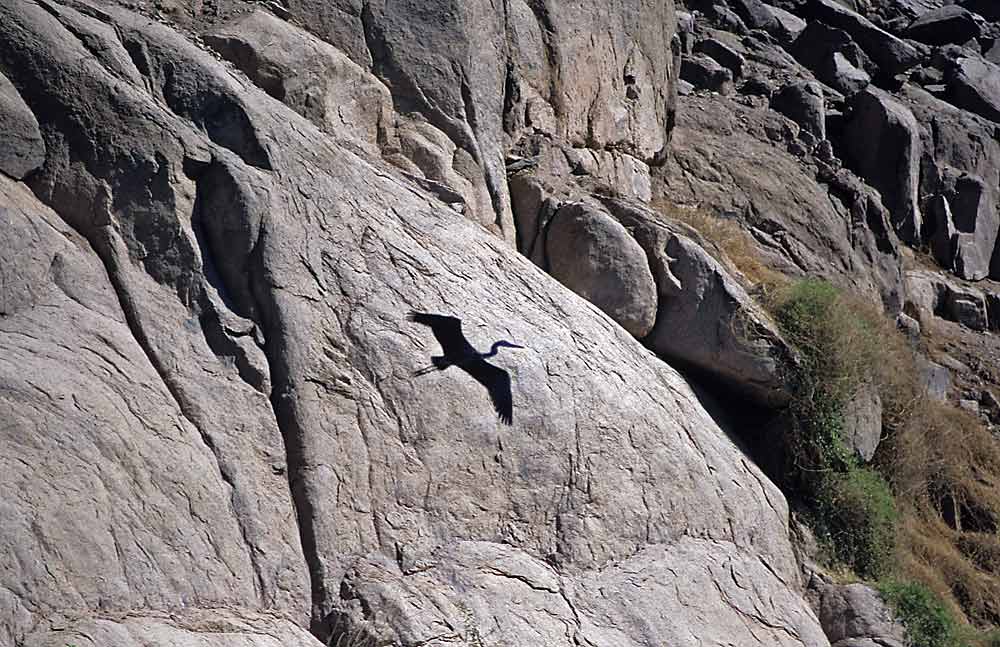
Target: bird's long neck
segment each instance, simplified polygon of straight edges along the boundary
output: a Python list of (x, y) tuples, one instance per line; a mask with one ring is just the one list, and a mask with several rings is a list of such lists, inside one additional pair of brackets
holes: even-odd
[(492, 346), (490, 352), (481, 355), (482, 358), (489, 358), (494, 356), (498, 353), (498, 349), (501, 345), (500, 342), (495, 342)]

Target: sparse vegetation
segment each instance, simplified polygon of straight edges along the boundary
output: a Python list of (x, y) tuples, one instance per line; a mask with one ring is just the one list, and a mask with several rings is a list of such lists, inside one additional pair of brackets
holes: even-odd
[[(997, 647), (1000, 636), (994, 629), (1000, 622), (1000, 443), (977, 417), (949, 403), (932, 401), (924, 394), (913, 349), (876, 305), (848, 294), (821, 280), (787, 281), (762, 265), (751, 238), (735, 221), (711, 216), (702, 210), (659, 205), (665, 216), (686, 223), (711, 242), (710, 251), (723, 257), (724, 264), (739, 269), (746, 285), (763, 284), (766, 289), (755, 291), (789, 340), (800, 350), (802, 370), (792, 377), (795, 397), (789, 411), (784, 446), (786, 456), (780, 473), (773, 475), (793, 498), (806, 503), (810, 520), (837, 570), (845, 563), (860, 577), (881, 580), (880, 590), (907, 627), (914, 647)], [(862, 467), (843, 442), (844, 406), (861, 386), (876, 388), (883, 405), (883, 440), (871, 466)]]
[(890, 580), (881, 584), (878, 588), (883, 597), (906, 628), (910, 644), (919, 647), (956, 647), (960, 644), (957, 625), (952, 615), (940, 600), (925, 586), (912, 582)]
[(682, 223), (692, 229), (704, 239), (706, 250), (725, 265), (735, 268), (741, 276), (745, 288), (762, 287), (767, 290), (786, 283), (784, 276), (768, 267), (762, 260), (751, 235), (735, 219), (716, 216), (701, 208), (675, 205), (664, 200), (652, 205), (667, 219)]

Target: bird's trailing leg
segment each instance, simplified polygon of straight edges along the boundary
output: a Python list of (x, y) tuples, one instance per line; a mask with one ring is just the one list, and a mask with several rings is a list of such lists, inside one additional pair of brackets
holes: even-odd
[(452, 365), (442, 356), (431, 356), (432, 365), (418, 370), (413, 373), (414, 376), (419, 376), (428, 374), (436, 370), (443, 370)]

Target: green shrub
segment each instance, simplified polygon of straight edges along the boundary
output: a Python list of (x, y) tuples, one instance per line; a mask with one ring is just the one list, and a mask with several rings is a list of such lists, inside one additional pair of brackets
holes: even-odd
[(906, 628), (909, 641), (913, 647), (959, 647), (967, 642), (961, 639), (958, 624), (941, 601), (925, 586), (911, 582), (888, 581), (879, 584), (879, 590), (883, 597)]
[(853, 457), (842, 439), (843, 407), (864, 383), (873, 381), (873, 369), (879, 346), (875, 326), (847, 302), (836, 288), (826, 281), (807, 279), (794, 284), (776, 296), (770, 307), (786, 339), (798, 349), (800, 369), (789, 379), (794, 398), (790, 408), (791, 422), (785, 444), (788, 457), (786, 470), (794, 488), (813, 494), (819, 485), (819, 476), (830, 470), (845, 471), (853, 465)]
[(894, 498), (886, 481), (876, 471), (866, 468), (852, 468), (845, 472), (833, 472), (826, 475), (819, 490), (814, 524), (834, 558), (848, 565), (861, 577), (878, 578), (889, 572), (894, 564), (895, 541), (897, 514)]

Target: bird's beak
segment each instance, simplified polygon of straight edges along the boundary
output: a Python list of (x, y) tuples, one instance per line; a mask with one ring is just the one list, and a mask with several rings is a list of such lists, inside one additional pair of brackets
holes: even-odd
[(522, 349), (525, 348), (524, 346), (511, 343), (510, 346), (510, 347), (518, 349)]

